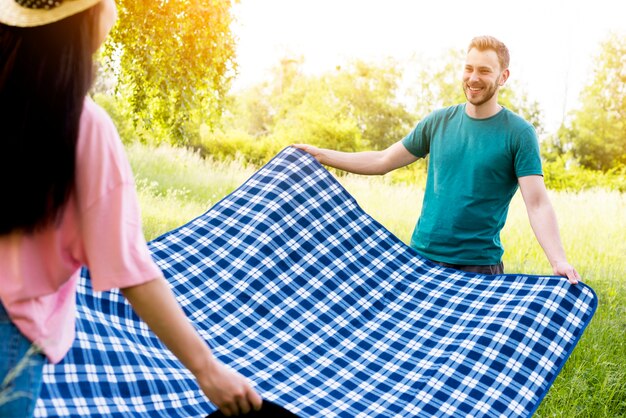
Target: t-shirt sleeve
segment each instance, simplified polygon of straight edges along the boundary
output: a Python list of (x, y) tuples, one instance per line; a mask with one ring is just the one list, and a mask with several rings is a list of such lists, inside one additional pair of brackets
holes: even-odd
[(534, 127), (530, 126), (528, 128), (522, 131), (520, 135), (517, 137), (514, 161), (515, 173), (518, 178), (531, 175), (543, 175), (538, 139)]
[(430, 140), (431, 134), (430, 129), (432, 115), (430, 115), (420, 121), (416, 126), (407, 136), (403, 138), (401, 142), (410, 153), (419, 158), (425, 157), (430, 152)]
[(93, 288), (98, 291), (127, 287), (141, 284), (161, 276), (161, 272), (151, 257), (143, 234), (141, 220), (134, 185), (130, 184), (124, 184), (112, 190), (84, 214), (83, 233), (86, 263), (89, 270)]
[(91, 101), (87, 100), (81, 121), (77, 161), (77, 199), (79, 207), (81, 233), (83, 244), (83, 261), (89, 270), (94, 290), (100, 291), (137, 285), (158, 278), (163, 274), (152, 258), (143, 234), (139, 205), (132, 171), (116, 129), (106, 112)]

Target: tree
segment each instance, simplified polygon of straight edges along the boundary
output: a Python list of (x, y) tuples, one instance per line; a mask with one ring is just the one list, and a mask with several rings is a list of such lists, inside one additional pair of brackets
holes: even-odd
[(261, 108), (256, 111), (271, 115), (272, 125), (268, 134), (273, 142), (286, 145), (296, 142), (305, 142), (324, 147), (355, 151), (361, 148), (362, 133), (357, 120), (349, 109), (349, 105), (344, 98), (337, 95), (335, 77), (333, 72), (315, 76), (307, 76), (302, 72), (303, 58), (286, 58), (280, 60), (279, 65), (274, 68), (272, 84), (265, 89), (265, 93), (268, 97), (269, 110)]
[(326, 75), (325, 81), (338, 101), (344, 104), (346, 113), (355, 120), (360, 131), (365, 148), (378, 150), (385, 149), (406, 135), (414, 121), (414, 117), (400, 100), (401, 95), (400, 86), (402, 74), (399, 66), (391, 60), (377, 64), (368, 63), (361, 60), (355, 60), (347, 65), (346, 69), (337, 68), (335, 72)]
[(164, 133), (173, 144), (190, 144), (200, 121), (211, 127), (217, 126), (223, 108), (224, 98), (236, 69), (234, 58), (235, 52), (235, 42), (230, 29), (231, 19), (231, 0), (166, 0), (155, 2), (140, 0), (118, 0), (119, 20), (105, 46), (105, 63), (118, 74), (118, 94), (129, 103), (131, 117), (135, 125), (144, 136)]
[(227, 96), (227, 102), (222, 125), (225, 130), (241, 130), (254, 137), (268, 136), (274, 131), (275, 122), (280, 120), (303, 100), (305, 86), (303, 82), (307, 77), (302, 73), (302, 65), (305, 60), (301, 57), (283, 57), (273, 69), (271, 78), (242, 90), (233, 92)]
[[(294, 115), (299, 113), (298, 119), (312, 122), (309, 128), (327, 132), (326, 136), (312, 135), (313, 144), (338, 149), (355, 151), (365, 149), (384, 149), (404, 136), (413, 121), (413, 117), (399, 100), (400, 95), (399, 86), (402, 74), (397, 65), (392, 61), (373, 64), (360, 60), (355, 60), (319, 76), (307, 78), (306, 82), (293, 83), (289, 91), (284, 97), (282, 109), (277, 115)], [(289, 118), (277, 118), (277, 126), (288, 122)], [(337, 136), (333, 138), (330, 132), (335, 132)]]
[(465, 55), (462, 50), (451, 49), (442, 55), (439, 59), (431, 60), (420, 59), (416, 66), (416, 74), (415, 79), (412, 83), (412, 91), (411, 95), (414, 102), (415, 110), (418, 118), (421, 119), (437, 108), (455, 105), (459, 103), (463, 103), (465, 100), (461, 84), (461, 72)]
[(580, 98), (581, 107), (573, 113), (573, 118), (570, 124), (560, 131), (562, 141), (571, 145), (573, 154), (583, 167), (605, 171), (626, 165), (626, 36), (619, 36), (613, 32), (601, 45), (600, 52), (594, 61), (595, 65), (591, 82), (582, 91)]
[(309, 142), (315, 145), (344, 150), (381, 149), (390, 145), (405, 135), (414, 119), (398, 99), (401, 73), (397, 65), (391, 61), (377, 64), (355, 61), (320, 75), (308, 76), (302, 72), (303, 57), (287, 57), (281, 60), (273, 72), (273, 79), (237, 93), (230, 104), (226, 124), (230, 130), (243, 129), (249, 135), (256, 137), (272, 137), (275, 142), (286, 145), (295, 142)]

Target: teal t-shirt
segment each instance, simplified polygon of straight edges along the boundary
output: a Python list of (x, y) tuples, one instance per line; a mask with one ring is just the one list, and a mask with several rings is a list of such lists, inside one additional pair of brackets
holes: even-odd
[(504, 251), (500, 238), (500, 232), (505, 223), (510, 202), (518, 187), (517, 178), (530, 175), (542, 175), (542, 170), (538, 142), (534, 127), (518, 115), (505, 108), (490, 118), (476, 119), (467, 115), (463, 104), (435, 111), (419, 122), (413, 131), (402, 140), (403, 145), (415, 156), (422, 157), (429, 155), (428, 173), (422, 211), (412, 236), (411, 246), (427, 258), (446, 263), (464, 265), (488, 265), (500, 263)]

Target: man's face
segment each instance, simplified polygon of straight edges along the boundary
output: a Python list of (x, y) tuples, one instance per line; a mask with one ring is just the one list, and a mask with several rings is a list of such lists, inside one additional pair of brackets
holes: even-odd
[(473, 48), (468, 52), (463, 73), (463, 90), (468, 102), (476, 106), (480, 106), (492, 99), (501, 85), (503, 85), (506, 78), (501, 70), (496, 52), (492, 50), (479, 51), (478, 49)]

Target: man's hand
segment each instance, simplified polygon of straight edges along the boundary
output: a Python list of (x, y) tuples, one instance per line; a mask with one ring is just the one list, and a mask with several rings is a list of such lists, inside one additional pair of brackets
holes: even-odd
[(575, 285), (581, 280), (580, 276), (573, 266), (572, 266), (566, 261), (562, 261), (556, 263), (553, 267), (554, 274), (560, 276), (567, 277), (570, 283)]
[(314, 146), (306, 144), (292, 144), (293, 147), (300, 149), (308, 153), (312, 156), (318, 160), (318, 162), (321, 162), (321, 150), (318, 148)]

